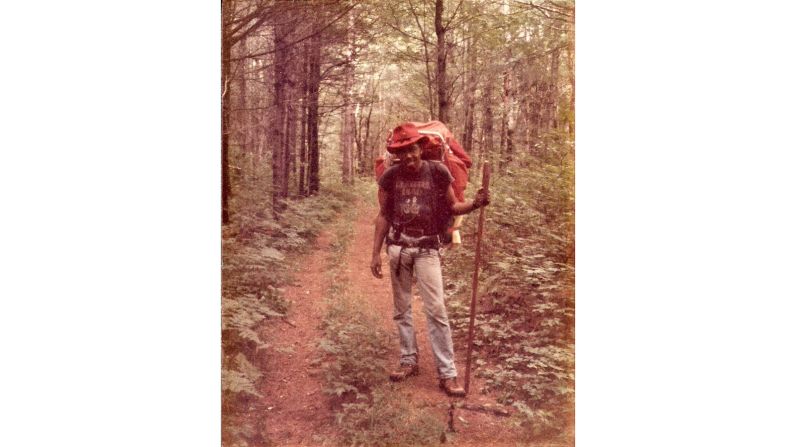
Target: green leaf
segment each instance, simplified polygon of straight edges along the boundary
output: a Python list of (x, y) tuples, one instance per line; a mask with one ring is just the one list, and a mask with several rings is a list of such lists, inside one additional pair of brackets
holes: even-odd
[(224, 369), (222, 372), (222, 390), (237, 393), (244, 393), (259, 397), (263, 397), (256, 389), (252, 381), (243, 373), (239, 371)]

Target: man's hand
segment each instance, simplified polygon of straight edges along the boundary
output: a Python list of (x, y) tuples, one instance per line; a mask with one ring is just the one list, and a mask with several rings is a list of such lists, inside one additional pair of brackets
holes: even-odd
[(477, 192), (473, 201), (473, 210), (487, 205), (490, 203), (490, 192), (482, 188), (477, 191)]
[(370, 268), (371, 266), (371, 271), (374, 276), (379, 279), (383, 277), (381, 270), (381, 261), (380, 252), (375, 254), (374, 254), (372, 258)]

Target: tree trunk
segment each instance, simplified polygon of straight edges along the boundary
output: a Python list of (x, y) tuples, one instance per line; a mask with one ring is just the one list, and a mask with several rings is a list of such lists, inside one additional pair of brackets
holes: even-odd
[(483, 121), (482, 125), (483, 143), (481, 151), (479, 151), (482, 155), (477, 157), (478, 164), (477, 168), (479, 169), (479, 163), (481, 162), (481, 158), (488, 159), (489, 154), (493, 152), (494, 139), (493, 135), (494, 131), (493, 114), (492, 100), (493, 92), (493, 84), (490, 79), (486, 79), (486, 84), (483, 93), (482, 101), (483, 103)]
[[(221, 162), (222, 176), (222, 224), (228, 224), (230, 219), (229, 204), (231, 192), (231, 186), (229, 174), (229, 125), (230, 103), (229, 85), (230, 81), (231, 46), (229, 32), (224, 26), (222, 41), (222, 72), (221, 81), (222, 107), (221, 152), (222, 158)], [(229, 2), (224, 2), (224, 17), (231, 15)]]
[(353, 128), (354, 132), (355, 147), (356, 149), (355, 153), (356, 155), (355, 171), (358, 177), (364, 173), (365, 168), (364, 147), (364, 143), (362, 140), (362, 125), (363, 117), (361, 109), (361, 104), (357, 104), (354, 116), (355, 118), (355, 124)]
[[(298, 187), (299, 195), (304, 197), (308, 196), (307, 189), (306, 175), (307, 153), (307, 117), (308, 83), (307, 79), (308, 75), (308, 66), (303, 57), (302, 59), (302, 88), (300, 115), (300, 155), (298, 181)], [(306, 44), (302, 46), (303, 50), (303, 55), (305, 58), (308, 52)]]
[(514, 137), (513, 142), (515, 146), (523, 147), (532, 150), (531, 137), (533, 122), (533, 98), (531, 93), (532, 77), (532, 67), (525, 66), (520, 68), (514, 74), (517, 85), (513, 90), (518, 104), (517, 123), (519, 131), (514, 133)]
[[(343, 101), (347, 101), (343, 109), (341, 119), (340, 140), (340, 146), (342, 153), (342, 178), (343, 184), (349, 185), (353, 183), (353, 162), (354, 132), (354, 107), (350, 93), (350, 91), (345, 93)], [(344, 88), (349, 88), (348, 79)], [(345, 78), (348, 78), (348, 73)]]
[(517, 113), (511, 75), (511, 69), (510, 67), (503, 72), (503, 105), (504, 109), (503, 114), (503, 130), (501, 138), (501, 146), (502, 150), (500, 160), (500, 170), (503, 170), (513, 160), (514, 144), (514, 132)]
[(575, 132), (575, 65), (574, 67), (575, 62), (573, 44), (573, 35), (571, 43), (567, 49), (567, 57), (569, 62), (568, 66), (569, 78), (569, 82), (571, 86), (571, 91), (569, 109), (567, 115), (569, 117), (568, 122), (568, 128), (569, 134), (573, 136)]
[[(251, 115), (254, 143), (256, 148), (255, 163), (256, 168), (254, 174), (253, 179), (258, 182), (259, 181), (260, 167), (263, 161), (268, 137), (267, 133), (268, 121), (265, 113), (260, 111), (259, 108), (262, 107), (262, 94), (258, 89), (254, 105), (258, 108)], [(264, 84), (268, 76), (267, 70), (262, 61), (255, 62), (255, 73), (257, 81), (257, 85)]]
[(316, 37), (310, 40), (308, 62), (309, 66), (308, 87), (308, 109), (307, 118), (309, 162), (308, 182), (308, 192), (310, 196), (319, 192), (319, 109), (320, 62), (320, 39)]
[(372, 115), (373, 105), (371, 102), (368, 112), (367, 117), (365, 121), (365, 131), (364, 142), (365, 150), (368, 155), (366, 168), (367, 172), (372, 172), (374, 168), (374, 162), (373, 151), (369, 149), (370, 145), (369, 141), (370, 135), (371, 117)]
[(434, 120), (438, 118), (436, 114), (436, 110), (437, 98), (434, 94), (434, 87), (435, 81), (433, 78), (431, 67), (431, 56), (428, 45), (429, 41), (429, 36), (426, 35), (426, 31), (422, 24), (424, 15), (424, 12), (418, 12), (410, 1), (409, 3), (409, 8), (420, 34), (422, 42), (424, 58), (424, 62), (427, 91), (427, 104), (430, 120)]
[[(285, 174), (282, 178), (281, 195), (285, 198), (289, 197), (289, 183), (290, 173), (294, 171), (294, 165), (293, 160), (295, 152), (294, 148), (295, 144), (296, 129), (295, 126), (296, 121), (295, 116), (295, 108), (293, 104), (293, 97), (294, 93), (292, 88), (287, 88), (285, 98), (285, 111), (284, 122), (285, 126), (284, 139), (284, 170)], [(287, 67), (289, 74), (289, 63)]]
[(547, 111), (548, 117), (548, 127), (551, 129), (558, 129), (558, 110), (559, 91), (558, 84), (560, 64), (560, 50), (556, 49), (551, 56), (551, 66), (548, 105)]
[(354, 39), (354, 16), (352, 10), (348, 12), (348, 25), (345, 31), (345, 41), (347, 45), (346, 53), (346, 64), (344, 70), (344, 84), (342, 90), (342, 100), (344, 105), (341, 118), (340, 139), (340, 146), (342, 153), (342, 178), (343, 184), (349, 185), (353, 183), (353, 151), (355, 143), (354, 131), (355, 121), (355, 108), (353, 91), (354, 85), (354, 69), (357, 58)]
[(283, 188), (288, 175), (286, 153), (286, 114), (287, 114), (285, 97), (287, 80), (286, 76), (288, 57), (284, 36), (288, 32), (283, 25), (276, 25), (274, 32), (274, 55), (273, 66), (274, 70), (273, 81), (273, 103), (271, 121), (271, 131), (273, 132), (272, 145), (272, 207), (274, 215), (277, 219), (283, 208), (283, 199), (287, 197)]
[[(510, 110), (510, 73), (507, 67), (502, 74), (502, 109), (500, 129), (500, 137), (499, 154), (500, 158), (498, 165), (500, 172), (504, 166), (504, 161), (502, 158), (506, 150), (507, 133), (508, 123), (508, 117)], [(508, 53), (510, 57), (510, 49)]]
[(470, 152), (474, 152), (473, 144), (475, 127), (474, 122), (475, 100), (474, 93), (477, 87), (475, 72), (475, 63), (474, 59), (471, 39), (468, 39), (466, 48), (464, 82), (464, 130), (462, 138), (462, 144), (465, 150)]
[(357, 145), (359, 160), (359, 175), (363, 175), (373, 170), (373, 162), (372, 151), (368, 149), (370, 146), (369, 140), (370, 136), (370, 126), (373, 107), (373, 103), (370, 101), (366, 118), (362, 110), (359, 114), (357, 129)]
[(443, 24), (444, 0), (435, 0), (435, 17), (434, 22), (437, 39), (436, 56), (437, 56), (436, 77), (437, 91), (439, 112), (438, 113), (438, 119), (447, 124), (449, 120), (449, 108), (446, 77), (446, 63), (447, 59), (446, 38), (446, 29)]
[(531, 152), (535, 154), (535, 143), (538, 141), (539, 131), (542, 125), (542, 114), (544, 98), (544, 88), (542, 79), (533, 78), (532, 80), (528, 79), (527, 95), (529, 96), (529, 118), (528, 127), (529, 133), (528, 144), (532, 150)]
[[(246, 111), (247, 105), (246, 65), (246, 59), (236, 61), (235, 71), (237, 71), (237, 91), (232, 91), (233, 95), (237, 95), (237, 109), (232, 117), (236, 145), (239, 149), (239, 153), (244, 154), (248, 154), (248, 141), (247, 134), (248, 128), (247, 124), (248, 112)], [(246, 54), (246, 39), (242, 39), (235, 46), (233, 53), (237, 59)]]

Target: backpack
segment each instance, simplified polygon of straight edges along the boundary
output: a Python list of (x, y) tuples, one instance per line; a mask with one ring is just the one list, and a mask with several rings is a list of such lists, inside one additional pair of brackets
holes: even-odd
[[(472, 165), (472, 160), (454, 137), (451, 131), (441, 121), (431, 121), (427, 122), (413, 122), (421, 134), (429, 136), (420, 144), (422, 151), (422, 158), (431, 162), (439, 162), (445, 165), (453, 177), (453, 188), (456, 198), (460, 201), (464, 201), (464, 194), (468, 181), (468, 170)], [(452, 216), (446, 204), (446, 197), (442, 194), (436, 199), (437, 219), (437, 227), (443, 243), (460, 243), (460, 234), (458, 230), (462, 221), (462, 216)], [(375, 175), (377, 181), (394, 162), (395, 157), (386, 151), (383, 155), (375, 160)], [(391, 132), (386, 138), (387, 144), (391, 138)]]
[[(434, 216), (436, 232), (440, 237), (441, 243), (446, 245), (453, 241), (453, 233), (459, 228), (455, 226), (455, 218), (450, 210), (448, 205), (445, 185), (440, 184), (440, 175), (433, 175), (439, 171), (431, 167), (431, 175), (436, 193), (436, 198), (434, 201)], [(429, 160), (428, 163), (442, 163), (441, 161)]]

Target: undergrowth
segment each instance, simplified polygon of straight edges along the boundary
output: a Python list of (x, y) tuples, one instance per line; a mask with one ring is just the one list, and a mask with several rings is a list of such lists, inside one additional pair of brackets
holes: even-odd
[[(332, 279), (326, 302), (327, 313), (322, 324), (324, 336), (319, 342), (318, 346), (325, 356), (317, 362), (323, 372), (325, 380), (324, 392), (330, 397), (341, 439), (332, 440), (346, 445), (357, 446), (432, 445), (438, 444), (446, 429), (443, 423), (423, 409), (413, 408), (397, 396), (384, 381), (387, 376), (387, 358), (393, 339), (381, 326), (380, 317), (368, 303), (367, 298), (353, 291), (343, 271), (344, 267), (339, 261), (344, 258), (353, 235), (353, 215), (345, 215), (335, 226), (335, 240), (332, 244), (333, 253), (329, 260), (329, 273)], [(361, 197), (373, 197), (375, 192), (371, 183), (357, 185)]]
[(365, 399), (373, 388), (383, 378), (384, 359), (388, 349), (388, 336), (379, 327), (378, 317), (367, 304), (366, 297), (353, 293), (348, 280), (343, 273), (345, 266), (340, 260), (344, 259), (353, 236), (353, 216), (351, 207), (334, 227), (335, 237), (331, 244), (331, 255), (328, 260), (328, 272), (332, 277), (326, 299), (326, 314), (321, 326), (325, 335), (319, 342), (319, 349), (327, 355), (322, 364), (326, 382), (325, 393), (337, 397), (339, 401)]
[[(573, 149), (569, 143), (557, 141), (546, 146), (542, 156), (526, 156), (514, 161), (505, 172), (494, 175), (491, 186), (492, 202), (486, 209), (486, 222), (481, 264), (474, 358), (475, 375), (486, 379), (482, 393), (494, 393), (500, 402), (516, 407), (516, 422), (525, 426), (529, 437), (560, 435), (570, 429), (574, 410), (574, 188)], [(463, 346), (467, 335), (477, 215), (477, 211), (467, 218), (463, 231), (466, 238), (463, 248), (445, 258), (448, 305), (455, 337)]]
[(323, 189), (321, 194), (312, 197), (286, 201), (284, 212), (276, 220), (270, 213), (267, 192), (253, 189), (239, 191), (234, 202), (232, 222), (222, 228), (222, 310), (221, 314), (222, 332), (222, 406), (224, 445), (238, 445), (261, 444), (265, 442), (264, 421), (247, 422), (242, 416), (246, 409), (257, 405), (260, 394), (257, 390), (258, 381), (268, 367), (266, 351), (271, 342), (262, 338), (262, 327), (286, 316), (290, 304), (283, 298), (283, 287), (289, 283), (295, 255), (306, 251), (311, 247), (311, 243), (325, 225), (337, 216), (341, 210), (353, 202), (354, 196), (340, 187), (331, 186)]
[(447, 435), (445, 425), (438, 419), (423, 409), (417, 409), (404, 400), (396, 393), (389, 391), (382, 386), (375, 389), (367, 402), (356, 402), (343, 404), (341, 411), (337, 412), (337, 422), (347, 445), (356, 446), (395, 446), (440, 445)]

